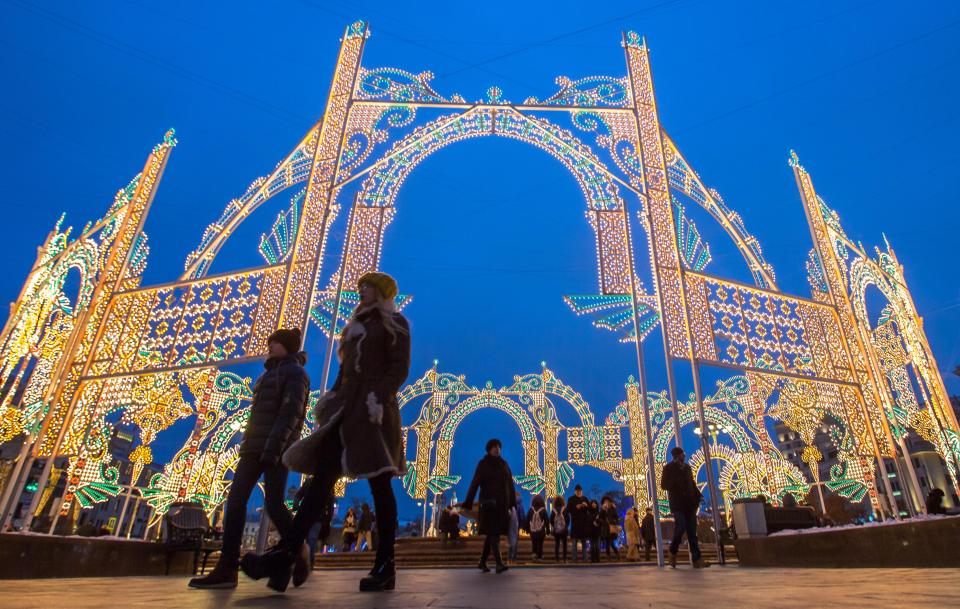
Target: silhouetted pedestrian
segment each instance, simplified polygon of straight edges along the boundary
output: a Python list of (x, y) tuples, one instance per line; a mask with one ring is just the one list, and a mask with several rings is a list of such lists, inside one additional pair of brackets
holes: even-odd
[[(254, 384), (250, 414), (239, 450), (240, 457), (235, 469), (224, 512), (224, 530), (221, 554), (217, 564), (208, 576), (190, 579), (189, 587), (219, 589), (236, 587), (242, 538), (248, 500), (259, 479), (263, 476), (264, 506), (280, 535), (289, 534), (292, 524), (292, 517), (284, 502), (288, 470), (280, 461), (287, 448), (299, 438), (305, 415), (310, 386), (309, 378), (304, 368), (306, 354), (300, 351), (302, 341), (300, 328), (277, 330), (268, 337), (269, 356), (264, 363), (264, 372)], [(295, 562), (298, 576), (308, 572), (309, 550), (302, 537), (291, 551), (291, 563)]]
[(516, 506), (516, 495), (511, 471), (507, 463), (501, 456), (501, 442), (497, 439), (490, 439), (486, 445), (486, 454), (479, 462), (468, 490), (463, 506), (468, 510), (472, 508), (474, 498), (479, 490), (478, 533), (485, 536), (484, 547), (478, 567), (484, 572), (489, 572), (487, 560), (492, 552), (496, 562), (496, 570), (498, 574), (507, 570), (500, 551), (500, 536), (508, 533), (510, 525), (509, 511)]
[(709, 563), (702, 558), (697, 537), (697, 514), (702, 495), (693, 477), (692, 468), (684, 461), (685, 453), (680, 447), (674, 447), (671, 452), (673, 460), (662, 468), (661, 488), (668, 492), (669, 503), (674, 519), (674, 534), (670, 549), (669, 562), (672, 567), (676, 568), (676, 555), (684, 533), (687, 537), (694, 567), (699, 568), (709, 567)]
[(535, 495), (532, 499), (531, 506), (526, 519), (532, 546), (532, 553), (535, 561), (540, 562), (543, 557), (543, 548), (548, 526), (548, 516), (543, 497), (539, 495)]
[(583, 494), (582, 488), (579, 484), (575, 486), (575, 491), (574, 495), (570, 497), (567, 503), (567, 511), (569, 512), (571, 521), (570, 536), (572, 543), (572, 552), (574, 561), (579, 560), (578, 555), (578, 542), (580, 545), (580, 550), (583, 560), (586, 561), (586, 543), (589, 536), (590, 526), (589, 501)]
[(561, 545), (563, 550), (562, 559), (563, 564), (567, 562), (568, 544), (569, 529), (571, 521), (570, 515), (565, 506), (563, 497), (558, 496), (554, 499), (553, 510), (550, 520), (550, 528), (555, 541), (555, 561), (560, 564), (561, 560), (560, 551)]

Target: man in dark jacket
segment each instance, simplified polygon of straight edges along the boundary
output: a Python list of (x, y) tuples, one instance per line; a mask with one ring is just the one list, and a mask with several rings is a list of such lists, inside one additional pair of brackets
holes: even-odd
[(579, 541), (583, 560), (586, 561), (587, 544), (586, 542), (590, 534), (591, 520), (589, 512), (589, 499), (585, 497), (581, 486), (578, 483), (575, 487), (575, 494), (569, 498), (567, 505), (567, 510), (571, 519), (571, 527), (570, 536), (572, 541), (574, 562), (578, 560), (578, 543)]
[[(249, 419), (239, 451), (240, 457), (236, 467), (226, 504), (222, 553), (217, 565), (207, 577), (191, 579), (189, 586), (196, 588), (236, 588), (242, 535), (249, 496), (262, 475), (264, 483), (264, 505), (273, 523), (282, 536), (290, 528), (292, 517), (284, 502), (288, 470), (280, 461), (285, 449), (300, 437), (309, 391), (309, 379), (304, 367), (306, 356), (300, 349), (302, 340), (300, 329), (278, 329), (268, 339), (269, 356), (264, 365), (265, 371), (255, 383)], [(301, 574), (309, 569), (308, 553), (305, 544), (298, 559), (297, 569)]]
[(665, 465), (662, 472), (661, 488), (667, 491), (670, 506), (674, 519), (674, 535), (669, 550), (669, 562), (672, 567), (676, 568), (676, 554), (683, 536), (686, 532), (694, 567), (698, 568), (708, 567), (709, 563), (702, 558), (697, 539), (697, 514), (702, 495), (693, 477), (692, 468), (684, 461), (685, 453), (680, 447), (674, 447), (671, 452), (673, 460)]

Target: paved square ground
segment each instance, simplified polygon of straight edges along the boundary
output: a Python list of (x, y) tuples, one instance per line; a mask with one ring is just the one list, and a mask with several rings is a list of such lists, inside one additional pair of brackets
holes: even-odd
[(674, 570), (651, 567), (551, 568), (515, 569), (499, 576), (466, 569), (401, 570), (396, 592), (377, 594), (357, 593), (357, 583), (363, 571), (317, 571), (302, 589), (289, 589), (285, 595), (272, 594), (263, 583), (241, 578), (240, 586), (234, 591), (204, 591), (187, 589), (185, 577), (145, 577), (42, 580), (7, 580), (0, 583), (0, 606), (5, 609), (69, 607), (75, 609), (114, 607), (123, 609), (137, 607), (204, 609), (219, 607), (256, 608), (331, 608), (533, 609), (628, 609), (697, 607), (751, 609), (757, 607), (796, 608), (903, 608), (960, 607), (960, 569), (753, 569), (717, 566), (696, 571), (686, 567)]

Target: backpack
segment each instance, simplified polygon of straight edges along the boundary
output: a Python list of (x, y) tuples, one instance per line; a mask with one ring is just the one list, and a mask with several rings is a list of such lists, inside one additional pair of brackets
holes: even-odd
[(545, 524), (543, 519), (541, 515), (541, 509), (535, 509), (532, 514), (530, 520), (529, 525), (529, 529), (530, 533), (538, 533), (544, 530)]
[(561, 509), (559, 510), (555, 510), (553, 516), (553, 527), (555, 535), (559, 531), (565, 532), (567, 527), (567, 523), (565, 513), (565, 509)]

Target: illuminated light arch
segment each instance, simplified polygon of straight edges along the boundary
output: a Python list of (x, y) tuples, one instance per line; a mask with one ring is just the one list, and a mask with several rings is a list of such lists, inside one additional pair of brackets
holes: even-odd
[[(393, 145), (392, 149), (371, 166), (352, 179), (368, 174), (361, 185), (354, 211), (356, 215), (347, 248), (350, 254), (346, 264), (345, 284), (350, 285), (365, 271), (379, 267), (383, 236), (395, 212), (394, 202), (401, 186), (412, 171), (427, 157), (450, 144), (472, 138), (493, 135), (517, 140), (540, 148), (561, 162), (577, 181), (587, 203), (587, 218), (595, 233), (600, 291), (605, 294), (622, 294), (631, 292), (627, 246), (629, 241), (620, 188), (634, 189), (611, 173), (590, 148), (570, 133), (545, 120), (527, 116), (508, 106), (479, 106), (458, 114), (445, 115), (426, 124)], [(332, 276), (330, 290), (335, 289), (340, 271)]]
[(488, 389), (463, 401), (449, 411), (443, 420), (436, 437), (435, 462), (432, 477), (448, 476), (450, 459), (456, 430), (467, 416), (482, 409), (491, 408), (504, 412), (512, 418), (519, 428), (524, 452), (524, 476), (541, 476), (539, 464), (539, 441), (536, 427), (532, 419), (518, 403), (494, 391)]

